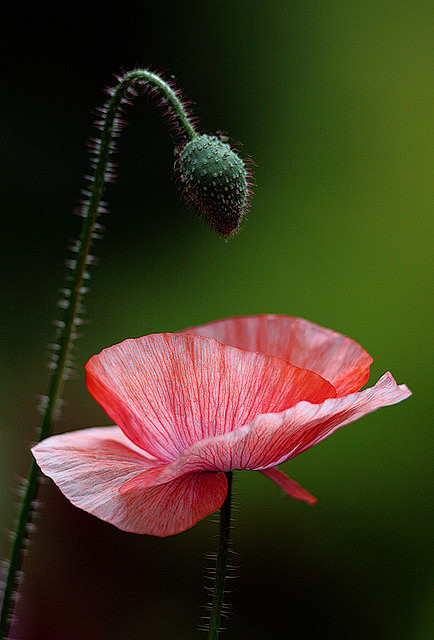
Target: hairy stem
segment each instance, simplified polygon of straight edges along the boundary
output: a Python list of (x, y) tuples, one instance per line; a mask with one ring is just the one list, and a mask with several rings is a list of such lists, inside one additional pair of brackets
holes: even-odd
[(220, 510), (220, 529), (219, 544), (216, 565), (213, 594), (209, 627), (207, 640), (217, 640), (220, 633), (220, 624), (224, 594), (227, 569), (231, 514), (231, 498), (232, 472), (227, 472), (226, 475), (228, 486), (227, 494), (224, 502)]
[[(183, 133), (191, 140), (197, 135), (195, 130), (186, 112), (175, 91), (159, 76), (147, 70), (137, 69), (123, 74), (116, 86), (110, 93), (110, 97), (104, 110), (101, 125), (101, 135), (94, 150), (96, 154), (88, 197), (82, 208), (83, 223), (80, 237), (76, 250), (76, 257), (71, 265), (72, 273), (72, 282), (68, 297), (64, 319), (58, 324), (59, 328), (56, 356), (47, 394), (45, 398), (42, 421), (37, 439), (37, 443), (49, 436), (52, 432), (66, 376), (72, 345), (77, 336), (77, 327), (80, 322), (79, 314), (82, 297), (85, 292), (84, 281), (88, 277), (87, 268), (90, 261), (90, 252), (98, 216), (102, 211), (101, 203), (106, 182), (110, 179), (110, 157), (113, 151), (115, 136), (119, 128), (118, 116), (122, 105), (132, 93), (131, 89), (150, 86), (159, 92)], [(11, 618), (14, 606), (19, 572), (22, 562), (24, 544), (27, 537), (34, 503), (38, 491), (39, 469), (33, 460), (27, 479), (15, 529), (7, 573), (4, 584), (3, 599), (0, 620), (0, 640), (7, 638)]]

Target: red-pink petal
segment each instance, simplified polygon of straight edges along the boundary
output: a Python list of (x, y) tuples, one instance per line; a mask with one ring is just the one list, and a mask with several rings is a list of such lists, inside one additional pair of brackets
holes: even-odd
[(191, 333), (214, 338), (226, 344), (250, 351), (255, 351), (280, 357), (301, 368), (314, 371), (333, 384), (339, 397), (358, 390), (368, 381), (369, 369), (372, 359), (366, 351), (352, 339), (301, 318), (276, 315), (259, 315), (255, 316), (229, 318), (186, 329), (183, 333)]
[(267, 469), (260, 472), (274, 482), (289, 495), (294, 498), (308, 503), (309, 504), (315, 504), (318, 500), (293, 480), (280, 470), (274, 467)]
[(200, 473), (176, 479), (164, 485), (152, 486), (134, 492), (120, 493), (120, 486), (146, 468), (151, 468), (155, 461), (145, 458), (117, 427), (87, 429), (51, 437), (34, 446), (32, 451), (43, 472), (53, 480), (72, 504), (125, 531), (160, 536), (166, 536), (178, 533), (192, 526), (198, 521), (219, 508), (223, 502), (227, 491), (227, 482), (223, 473)]
[(258, 353), (245, 351), (225, 345), (215, 340), (188, 334), (156, 334), (133, 340), (128, 340), (106, 349), (90, 359), (86, 366), (88, 389), (110, 417), (136, 445), (163, 461), (171, 461), (195, 442), (229, 432), (250, 422), (258, 414), (283, 411), (303, 399), (316, 403), (337, 395), (333, 386), (315, 373), (296, 367), (282, 359)]
[(405, 385), (398, 386), (390, 373), (386, 373), (374, 387), (339, 398), (330, 398), (319, 404), (302, 401), (293, 407), (280, 413), (272, 413), (258, 416), (248, 425), (222, 435), (196, 442), (181, 454), (177, 460), (168, 465), (147, 470), (124, 484), (121, 490), (126, 492), (131, 489), (167, 482), (183, 475), (200, 471), (227, 471), (235, 469), (245, 469), (262, 471), (278, 465), (310, 448), (331, 434), (337, 429), (381, 407), (397, 403), (412, 394)]

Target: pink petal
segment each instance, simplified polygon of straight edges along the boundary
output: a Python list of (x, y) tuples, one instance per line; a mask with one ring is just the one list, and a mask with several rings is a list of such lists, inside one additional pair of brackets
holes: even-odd
[(267, 469), (260, 472), (274, 482), (289, 495), (294, 498), (308, 503), (309, 504), (315, 504), (318, 500), (297, 483), (280, 470), (274, 467)]
[(128, 340), (107, 349), (90, 359), (86, 366), (88, 389), (110, 417), (136, 445), (163, 461), (172, 461), (196, 441), (226, 433), (250, 422), (258, 414), (281, 411), (292, 406), (302, 399), (317, 402), (336, 395), (334, 387), (315, 373), (300, 369), (279, 358), (258, 353), (243, 351), (210, 339), (192, 335), (156, 334), (133, 340)]
[(186, 474), (201, 471), (227, 471), (235, 469), (246, 469), (263, 471), (278, 465), (310, 448), (331, 434), (337, 429), (381, 407), (397, 403), (412, 394), (405, 385), (398, 386), (390, 373), (386, 373), (374, 387), (344, 397), (327, 399), (319, 405), (303, 401), (286, 411), (257, 416), (250, 424), (226, 434), (196, 442), (181, 454), (177, 460), (163, 467), (155, 467), (142, 473), (124, 484), (120, 491), (137, 490), (138, 486), (144, 487), (150, 484), (163, 483)]
[(300, 318), (276, 315), (260, 315), (255, 316), (229, 318), (207, 324), (186, 329), (183, 333), (190, 333), (214, 338), (226, 344), (250, 351), (255, 351), (280, 357), (301, 368), (314, 371), (333, 384), (339, 397), (358, 390), (368, 381), (369, 369), (372, 359), (356, 342), (340, 334)]
[(200, 473), (176, 479), (172, 482), (127, 493), (119, 493), (121, 485), (155, 463), (142, 455), (117, 427), (87, 429), (51, 437), (34, 446), (32, 451), (43, 472), (53, 480), (72, 504), (123, 530), (138, 533), (165, 536), (178, 533), (190, 527), (207, 515), (218, 509), (223, 502), (227, 491), (227, 481), (223, 473)]

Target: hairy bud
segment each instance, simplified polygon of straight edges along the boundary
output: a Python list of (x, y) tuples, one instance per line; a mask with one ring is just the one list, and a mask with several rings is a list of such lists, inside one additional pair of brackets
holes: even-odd
[(218, 137), (203, 134), (191, 139), (181, 150), (178, 159), (178, 168), (186, 200), (219, 234), (229, 237), (237, 232), (247, 210), (250, 193), (249, 188), (249, 181), (250, 175), (243, 160), (232, 149), (229, 144)]

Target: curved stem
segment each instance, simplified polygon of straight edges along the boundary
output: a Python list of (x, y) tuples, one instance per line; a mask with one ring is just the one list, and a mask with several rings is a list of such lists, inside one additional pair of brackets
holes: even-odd
[(230, 530), (231, 512), (231, 498), (232, 472), (227, 472), (226, 475), (228, 486), (227, 494), (224, 502), (220, 510), (220, 535), (215, 574), (213, 594), (209, 627), (207, 640), (217, 640), (220, 632), (220, 624), (224, 595), (227, 567)]
[[(40, 441), (51, 435), (65, 379), (72, 345), (76, 336), (77, 327), (80, 322), (79, 314), (81, 300), (86, 290), (83, 286), (87, 273), (90, 250), (94, 236), (97, 218), (101, 211), (101, 202), (106, 182), (110, 176), (110, 164), (109, 159), (114, 147), (114, 140), (119, 124), (117, 119), (120, 109), (133, 87), (150, 85), (160, 92), (182, 129), (189, 139), (193, 139), (197, 134), (182, 104), (173, 89), (159, 76), (146, 70), (136, 69), (123, 75), (114, 89), (110, 92), (110, 98), (103, 112), (103, 120), (101, 124), (101, 136), (95, 148), (96, 158), (89, 196), (82, 209), (83, 223), (77, 250), (77, 256), (72, 265), (72, 284), (64, 320), (59, 323), (60, 332), (58, 338), (56, 359), (45, 400), (43, 416), (37, 441)], [(14, 597), (18, 582), (18, 575), (22, 560), (24, 544), (27, 536), (34, 502), (38, 490), (39, 467), (32, 461), (23, 496), (14, 535), (7, 574), (4, 585), (3, 598), (0, 620), (0, 640), (6, 639), (15, 602)]]

